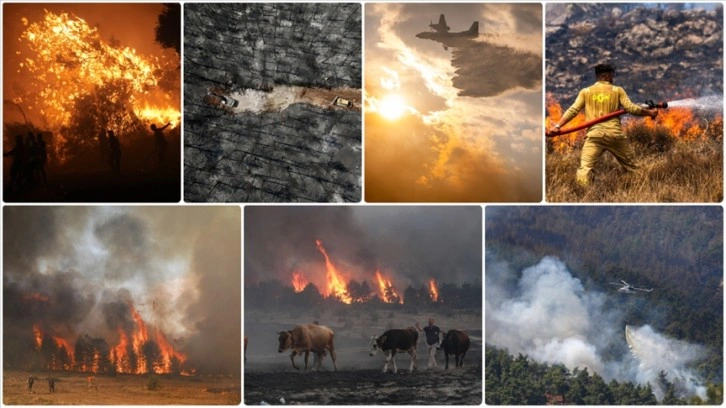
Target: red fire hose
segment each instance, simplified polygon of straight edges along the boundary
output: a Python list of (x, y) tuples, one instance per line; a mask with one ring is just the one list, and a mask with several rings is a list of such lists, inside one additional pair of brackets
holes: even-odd
[[(546, 137), (554, 137), (574, 132), (583, 129), (621, 115), (627, 112), (623, 109), (621, 109), (584, 123), (567, 129), (561, 129), (557, 131), (553, 132), (546, 132)], [(656, 108), (661, 109), (666, 109), (668, 106), (667, 102), (661, 102), (657, 104), (649, 100), (641, 106), (652, 109)]]

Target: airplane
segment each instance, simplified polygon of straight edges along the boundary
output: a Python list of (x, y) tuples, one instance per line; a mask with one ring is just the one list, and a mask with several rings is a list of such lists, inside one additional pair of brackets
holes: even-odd
[(447, 32), (451, 29), (450, 28), (446, 23), (444, 14), (441, 14), (439, 20), (438, 24), (433, 24), (432, 20), (429, 26), (433, 31), (438, 32)]
[(442, 22), (445, 26), (445, 21), (442, 14), (439, 24), (430, 26), (436, 30), (435, 32), (423, 32), (416, 35), (419, 38), (433, 40), (441, 43), (446, 51), (449, 46), (455, 46), (463, 40), (465, 40), (478, 37), (479, 33), (479, 24), (476, 20), (472, 25), (469, 30), (453, 33), (448, 32), (448, 26), (446, 26), (446, 31), (442, 31), (443, 27), (441, 26)]
[(636, 287), (631, 285), (625, 281), (621, 279), (621, 283), (610, 283), (611, 285), (620, 286), (621, 286), (618, 290), (618, 292), (627, 293), (631, 294), (639, 292), (645, 292), (649, 293), (653, 291), (653, 288), (648, 289)]

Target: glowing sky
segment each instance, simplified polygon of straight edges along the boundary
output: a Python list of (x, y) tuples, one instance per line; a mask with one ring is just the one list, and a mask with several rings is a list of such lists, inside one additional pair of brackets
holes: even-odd
[[(365, 200), (371, 202), (469, 202), (540, 201), (542, 180), (541, 124), (542, 120), (541, 71), (542, 40), (541, 31), (542, 6), (535, 4), (367, 4), (366, 9), (365, 38)], [(474, 21), (479, 21), (479, 38), (462, 46), (445, 49), (441, 43), (416, 37), (417, 33), (431, 30), (427, 26), (443, 13), (452, 32), (466, 31)]]

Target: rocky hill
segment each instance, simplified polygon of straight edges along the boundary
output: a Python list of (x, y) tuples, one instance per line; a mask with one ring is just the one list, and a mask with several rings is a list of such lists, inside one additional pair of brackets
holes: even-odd
[(662, 100), (674, 100), (687, 97), (723, 95), (723, 10), (720, 5), (710, 10), (682, 4), (655, 4), (647, 7), (635, 4), (548, 4), (546, 10), (546, 88), (561, 104), (566, 105), (574, 101), (580, 88), (594, 82), (593, 66), (601, 62), (610, 62), (617, 68), (615, 83), (624, 87), (635, 102), (647, 99)]

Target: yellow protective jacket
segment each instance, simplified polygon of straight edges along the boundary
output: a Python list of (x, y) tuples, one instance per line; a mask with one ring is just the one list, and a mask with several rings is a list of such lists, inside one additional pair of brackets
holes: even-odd
[[(598, 118), (622, 108), (628, 113), (640, 116), (644, 115), (643, 108), (631, 102), (624, 89), (605, 81), (597, 81), (595, 84), (589, 87), (582, 89), (573, 105), (567, 109), (563, 116), (565, 123), (571, 120), (585, 107), (585, 120), (588, 121)], [(587, 129), (588, 136), (598, 136), (607, 135), (624, 137), (621, 125), (620, 116), (619, 116), (591, 126)], [(600, 132), (592, 132), (597, 129)]]

